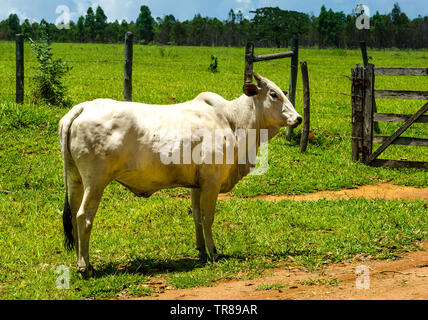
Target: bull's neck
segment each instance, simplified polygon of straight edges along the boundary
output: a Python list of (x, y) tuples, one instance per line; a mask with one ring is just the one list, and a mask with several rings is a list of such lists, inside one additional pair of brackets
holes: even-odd
[(235, 100), (231, 101), (230, 115), (230, 121), (232, 121), (234, 125), (235, 129), (253, 129), (260, 130), (262, 127), (263, 129), (261, 116), (258, 111), (261, 109), (256, 107), (256, 99), (252, 97), (249, 97), (244, 94)]

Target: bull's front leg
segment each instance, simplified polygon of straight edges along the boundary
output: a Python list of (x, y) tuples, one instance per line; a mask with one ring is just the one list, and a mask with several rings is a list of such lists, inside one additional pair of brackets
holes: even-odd
[(212, 225), (214, 220), (214, 216), (216, 203), (220, 188), (220, 186), (216, 186), (212, 184), (207, 183), (206, 185), (201, 187), (200, 196), (200, 214), (202, 221), (203, 231), (205, 240), (205, 244), (209, 254), (211, 261), (215, 261), (218, 256), (216, 248), (214, 242), (212, 232)]
[(199, 259), (205, 260), (207, 256), (204, 237), (203, 232), (203, 227), (201, 214), (200, 207), (200, 195), (201, 193), (199, 188), (191, 188), (191, 195), (192, 211), (195, 225), (196, 239), (196, 248), (199, 252)]

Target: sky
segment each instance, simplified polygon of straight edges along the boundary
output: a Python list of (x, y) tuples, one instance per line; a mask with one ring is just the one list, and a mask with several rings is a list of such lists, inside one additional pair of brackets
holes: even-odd
[(43, 18), (49, 22), (55, 23), (62, 16), (68, 12), (71, 20), (77, 21), (78, 17), (85, 14), (89, 6), (96, 8), (99, 4), (104, 10), (110, 22), (125, 19), (129, 22), (137, 19), (141, 5), (147, 5), (150, 9), (154, 18), (172, 14), (181, 21), (192, 19), (195, 14), (226, 20), (230, 9), (241, 10), (245, 17), (252, 18), (251, 11), (257, 8), (266, 7), (278, 7), (284, 10), (293, 10), (318, 16), (321, 6), (325, 5), (327, 9), (331, 8), (335, 11), (342, 11), (346, 14), (351, 14), (358, 4), (365, 4), (370, 10), (371, 16), (378, 11), (382, 14), (390, 13), (395, 2), (398, 2), (402, 10), (412, 19), (419, 15), (428, 16), (428, 0), (329, 0), (325, 1), (315, 0), (194, 0), (89, 0), (0, 0), (0, 20), (7, 18), (10, 13), (16, 13), (22, 21), (27, 18), (31, 21), (36, 21), (40, 22)]

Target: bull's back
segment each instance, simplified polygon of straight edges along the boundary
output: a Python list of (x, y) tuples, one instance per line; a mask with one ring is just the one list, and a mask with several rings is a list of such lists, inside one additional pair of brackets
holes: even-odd
[(216, 128), (217, 124), (216, 114), (209, 107), (197, 102), (171, 106), (156, 106), (134, 103), (118, 102), (111, 100), (95, 100), (84, 105), (84, 110), (72, 125), (70, 132), (70, 152), (83, 173), (90, 174), (94, 172), (108, 176), (108, 180), (117, 180), (138, 195), (147, 196), (160, 189), (179, 186), (190, 187), (198, 187), (198, 167), (192, 163), (186, 164), (180, 159), (179, 163), (166, 163), (163, 159), (168, 156), (172, 140), (181, 145), (185, 138), (186, 127), (195, 128)]

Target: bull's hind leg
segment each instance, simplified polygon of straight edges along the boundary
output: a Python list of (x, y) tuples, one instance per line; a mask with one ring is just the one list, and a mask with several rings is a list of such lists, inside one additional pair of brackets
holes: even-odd
[(100, 184), (94, 185), (85, 185), (82, 203), (78, 211), (76, 218), (78, 238), (78, 271), (82, 274), (83, 278), (90, 278), (93, 274), (93, 269), (89, 262), (89, 245), (90, 235), (94, 219), (106, 184)]
[(201, 195), (200, 189), (195, 188), (191, 189), (191, 193), (192, 211), (195, 225), (196, 237), (196, 248), (199, 252), (199, 258), (203, 260), (207, 257), (204, 237), (203, 232), (203, 227), (200, 209), (200, 193)]
[(69, 204), (72, 216), (72, 226), (73, 230), (72, 231), (74, 243), (74, 247), (76, 251), (77, 257), (79, 256), (78, 243), (78, 237), (76, 216), (79, 209), (81, 205), (83, 196), (83, 185), (81, 181), (77, 180), (69, 179), (68, 184), (68, 196)]
[(215, 208), (217, 199), (219, 192), (220, 187), (208, 183), (201, 187), (200, 204), (200, 208), (204, 234), (205, 242), (211, 260), (214, 261), (218, 256), (216, 248), (214, 242), (212, 232), (212, 226), (214, 219)]

